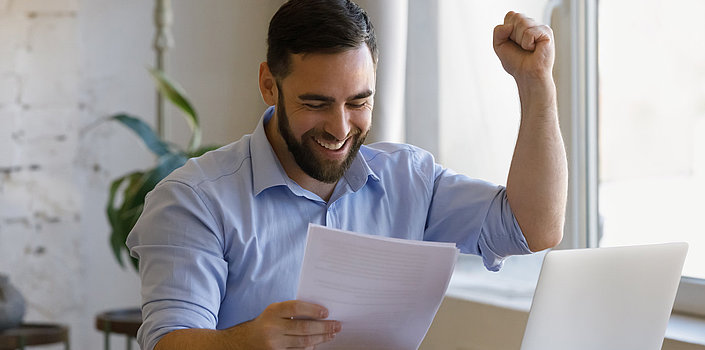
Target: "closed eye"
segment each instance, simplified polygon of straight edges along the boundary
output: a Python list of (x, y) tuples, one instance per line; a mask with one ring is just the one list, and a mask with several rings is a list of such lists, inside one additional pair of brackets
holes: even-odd
[(354, 103), (348, 103), (347, 105), (353, 108), (357, 109), (365, 107), (367, 104), (367, 102), (363, 102), (358, 104)]
[(325, 104), (317, 104), (307, 103), (303, 103), (302, 105), (307, 108), (314, 110), (318, 110), (322, 109), (327, 105)]

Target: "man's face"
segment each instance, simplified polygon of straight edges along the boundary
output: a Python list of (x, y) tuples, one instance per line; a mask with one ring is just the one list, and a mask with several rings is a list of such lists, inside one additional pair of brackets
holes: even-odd
[(300, 169), (314, 179), (327, 183), (334, 183), (340, 179), (353, 161), (370, 128), (374, 94), (375, 72), (370, 52), (366, 45), (356, 49), (333, 54), (318, 54), (292, 55), (291, 69), (289, 75), (277, 83), (278, 95), (276, 110), (277, 114), (278, 130)]

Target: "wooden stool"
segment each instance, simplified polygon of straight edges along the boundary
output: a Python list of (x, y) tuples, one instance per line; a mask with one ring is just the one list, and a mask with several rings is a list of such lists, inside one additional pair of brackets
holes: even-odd
[(52, 324), (28, 323), (14, 328), (8, 329), (0, 332), (0, 349), (20, 349), (24, 350), (26, 346), (41, 345), (63, 342), (66, 350), (70, 350), (68, 326)]
[(131, 340), (137, 336), (137, 332), (142, 322), (141, 310), (137, 308), (133, 309), (124, 309), (108, 311), (101, 313), (96, 316), (96, 328), (104, 332), (105, 336), (104, 349), (109, 350), (110, 348), (109, 337), (111, 333), (122, 334), (127, 335), (127, 349), (131, 350)]

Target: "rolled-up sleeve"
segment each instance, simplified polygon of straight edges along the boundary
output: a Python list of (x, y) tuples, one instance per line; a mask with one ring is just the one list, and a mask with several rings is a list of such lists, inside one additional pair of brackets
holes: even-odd
[(228, 270), (224, 255), (224, 242), (218, 222), (196, 190), (187, 184), (176, 181), (166, 181), (161, 183), (147, 196), (143, 213), (128, 238), (127, 243), (132, 256), (139, 259), (139, 269), (142, 286), (142, 309), (143, 323), (138, 333), (138, 342), (143, 350), (152, 350), (162, 336), (174, 330), (188, 328), (200, 328), (215, 329), (221, 301), (224, 295)]
[(456, 242), (463, 253), (480, 255), (487, 270), (498, 271), (501, 267), (505, 258), (511, 255), (529, 254), (531, 251), (509, 205), (505, 187), (455, 173), (434, 163), (431, 201), (426, 226), (425, 239), (430, 240)]

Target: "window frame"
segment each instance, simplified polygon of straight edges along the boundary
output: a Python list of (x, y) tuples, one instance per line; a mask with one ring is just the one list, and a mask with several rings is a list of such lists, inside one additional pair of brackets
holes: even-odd
[[(567, 45), (571, 45), (569, 58), (563, 57), (564, 62), (557, 62), (557, 65), (570, 66), (569, 72), (563, 71), (555, 75), (559, 96), (559, 113), (569, 160), (569, 198), (564, 240), (559, 247), (564, 249), (597, 247), (601, 232), (599, 219), (598, 192), (598, 110), (598, 10), (599, 2), (595, 0), (561, 0), (555, 7), (551, 16), (555, 32), (563, 28), (570, 28), (569, 42), (557, 39), (557, 52), (567, 52)], [(705, 280), (682, 276), (673, 309), (674, 312), (693, 315), (699, 317), (705, 317)], [(571, 16), (556, 16), (558, 11), (568, 12)], [(561, 91), (570, 91), (570, 98), (561, 95)]]

